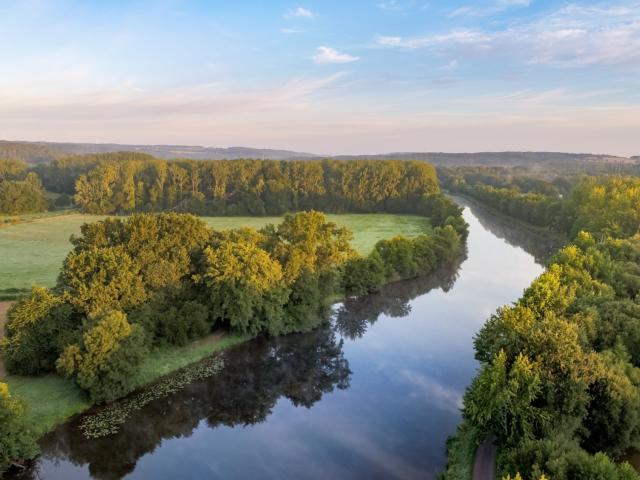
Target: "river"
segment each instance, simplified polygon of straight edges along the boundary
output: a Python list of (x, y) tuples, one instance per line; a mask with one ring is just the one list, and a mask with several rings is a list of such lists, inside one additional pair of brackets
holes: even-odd
[(180, 392), (150, 403), (132, 415), (117, 435), (87, 441), (78, 429), (79, 417), (62, 426), (41, 441), (42, 455), (20, 478), (65, 479), (95, 478), (196, 479), (202, 478), (263, 479), (303, 478), (434, 479), (446, 464), (445, 442), (459, 424), (463, 392), (478, 368), (473, 355), (473, 336), (497, 307), (516, 300), (533, 279), (543, 271), (541, 263), (557, 246), (552, 240), (467, 204), (463, 215), (470, 225), (467, 256), (457, 265), (429, 277), (388, 285), (381, 294), (337, 304), (332, 323), (311, 333), (252, 341), (222, 354), (226, 366), (221, 373), (209, 379), (193, 383)]

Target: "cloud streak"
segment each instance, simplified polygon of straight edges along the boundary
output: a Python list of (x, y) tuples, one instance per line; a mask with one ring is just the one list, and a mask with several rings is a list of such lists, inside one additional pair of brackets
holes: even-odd
[(310, 10), (302, 7), (298, 7), (294, 9), (289, 11), (285, 14), (285, 18), (303, 18), (310, 19), (315, 17), (314, 13)]
[(439, 52), (474, 57), (499, 56), (510, 56), (515, 60), (529, 65), (542, 64), (565, 68), (595, 65), (613, 65), (636, 69), (640, 68), (640, 2), (627, 3), (588, 5), (570, 4), (530, 22), (517, 24), (494, 31), (479, 29), (455, 29), (442, 33), (411, 37), (395, 36), (380, 36), (375, 40), (379, 46), (413, 50), (418, 49), (428, 49)]
[(315, 63), (319, 64), (338, 63), (349, 63), (354, 62), (359, 60), (359, 57), (344, 53), (339, 52), (332, 48), (325, 46), (321, 46), (317, 48), (317, 54), (312, 57)]

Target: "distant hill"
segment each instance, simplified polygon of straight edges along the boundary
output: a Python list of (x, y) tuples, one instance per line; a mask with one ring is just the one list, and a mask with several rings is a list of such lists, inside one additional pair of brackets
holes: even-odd
[[(145, 153), (163, 159), (182, 158), (201, 160), (206, 159), (232, 159), (245, 158), (268, 159), (294, 159), (323, 158), (321, 155), (286, 150), (264, 149), (241, 147), (222, 148), (178, 145), (137, 145), (115, 144), (72, 143), (5, 141), (0, 140), (0, 158), (17, 158), (32, 163), (45, 163), (61, 156), (126, 151)], [(342, 155), (331, 157), (338, 159), (398, 159), (427, 161), (438, 166), (482, 165), (495, 166), (532, 166), (550, 164), (578, 165), (583, 164), (612, 164), (616, 165), (640, 162), (640, 156), (629, 158), (603, 154), (592, 154), (549, 152), (489, 152), (467, 153), (417, 152), (396, 152), (383, 154), (365, 155)]]
[(385, 159), (424, 160), (437, 166), (485, 165), (490, 166), (529, 166), (539, 164), (547, 164), (552, 163), (557, 164), (600, 163), (636, 163), (638, 157), (634, 160), (629, 158), (603, 154), (592, 154), (549, 152), (489, 152), (467, 153), (419, 152), (397, 152), (387, 154), (359, 156), (340, 156), (334, 157), (340, 159), (374, 158)]
[(61, 156), (126, 151), (145, 153), (164, 159), (179, 158), (198, 159), (233, 159), (244, 158), (267, 159), (300, 159), (316, 157), (312, 154), (285, 150), (261, 149), (242, 147), (219, 148), (196, 146), (168, 145), (137, 145), (115, 144), (69, 143), (37, 142), (7, 141), (0, 140), (0, 158), (18, 158), (30, 163), (44, 163)]

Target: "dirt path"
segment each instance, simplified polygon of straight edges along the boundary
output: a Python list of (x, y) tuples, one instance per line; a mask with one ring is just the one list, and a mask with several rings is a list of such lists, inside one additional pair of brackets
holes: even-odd
[(492, 438), (486, 438), (483, 442), (477, 449), (474, 464), (472, 480), (496, 480), (496, 456), (497, 450)]
[[(7, 311), (13, 302), (0, 302), (0, 340), (4, 339), (4, 326), (6, 319), (6, 315)], [(4, 378), (6, 374), (5, 370), (4, 365), (0, 357), (0, 379)]]

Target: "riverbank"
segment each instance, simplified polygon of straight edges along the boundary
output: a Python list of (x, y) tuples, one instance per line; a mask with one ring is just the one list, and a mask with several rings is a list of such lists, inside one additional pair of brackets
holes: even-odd
[(564, 235), (555, 230), (549, 228), (537, 226), (517, 218), (509, 215), (481, 202), (474, 198), (465, 194), (458, 192), (452, 192), (446, 191), (446, 195), (455, 200), (457, 198), (462, 200), (462, 202), (455, 202), (461, 204), (468, 203), (485, 210), (495, 217), (500, 219), (507, 220), (516, 226), (554, 239), (562, 243), (566, 243), (570, 240)]
[[(4, 379), (14, 396), (23, 400), (26, 408), (25, 417), (27, 424), (37, 436), (42, 436), (75, 415), (84, 412), (93, 406), (86, 394), (71, 380), (52, 374), (39, 377), (9, 376)], [(213, 354), (247, 341), (250, 337), (217, 332), (182, 347), (166, 347), (155, 350), (144, 360), (137, 373), (135, 380), (136, 388), (142, 388), (179, 369), (203, 359)]]

